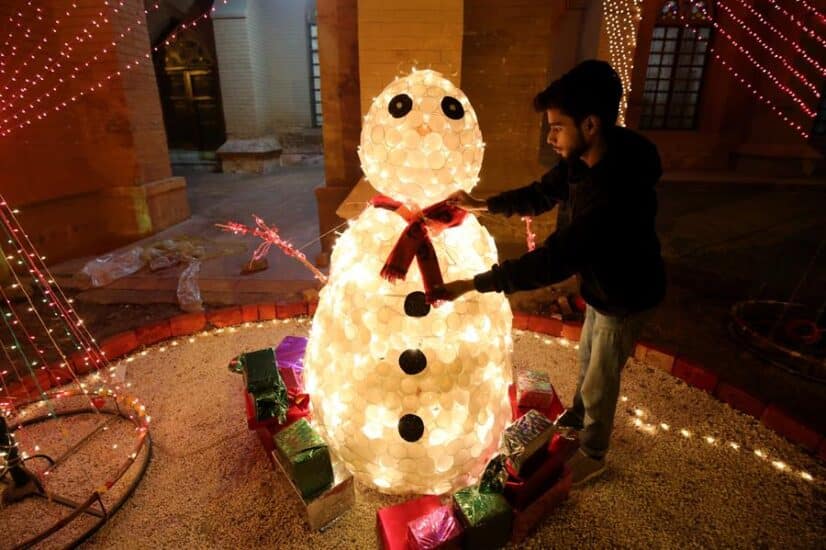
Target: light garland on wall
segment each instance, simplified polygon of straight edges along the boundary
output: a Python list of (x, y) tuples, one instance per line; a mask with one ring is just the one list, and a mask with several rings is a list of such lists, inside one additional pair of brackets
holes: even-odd
[[(811, 90), (819, 97), (820, 91), (817, 86), (812, 82), (800, 71), (795, 67), (789, 59), (779, 53), (763, 39), (760, 35), (732, 11), (730, 7), (721, 0), (718, 0), (717, 6), (724, 10), (737, 26), (748, 34), (748, 36), (754, 40), (759, 44), (775, 59), (781, 62), (786, 69), (793, 74), (807, 87)], [(804, 55), (818, 71), (821, 75), (826, 76), (826, 69), (808, 55)], [(802, 50), (799, 45), (794, 44), (798, 49)]]
[[(750, 14), (771, 31), (774, 36), (790, 44), (797, 54), (802, 58), (814, 66), (821, 73), (826, 74), (826, 68), (810, 55), (800, 43), (788, 37), (770, 22), (758, 11), (751, 5), (744, 0), (737, 0), (738, 3), (750, 12)], [(729, 13), (733, 13), (732, 10), (721, 1), (717, 2)]]
[[(14, 19), (15, 15), (22, 20), (23, 16), (22, 7), (7, 17), (11, 28), (0, 52), (0, 74), (4, 74), (6, 58), (10, 58), (17, 54), (17, 46), (11, 44), (12, 40), (14, 36), (15, 28), (19, 29), (23, 29), (23, 23), (19, 22), (15, 24)], [(38, 21), (42, 20), (41, 7), (36, 7), (35, 12), (37, 14), (35, 17)], [(30, 38), (31, 28), (28, 26), (23, 33), (24, 38)], [(31, 7), (33, 0), (29, 0), (25, 7)]]
[(807, 26), (803, 23), (802, 19), (792, 14), (782, 6), (775, 0), (767, 0), (776, 10), (781, 12), (785, 17), (792, 21), (795, 25), (820, 44), (826, 48), (826, 40), (823, 36)]
[[(805, 114), (811, 118), (816, 117), (816, 112), (789, 86), (783, 84), (777, 76), (767, 67), (761, 63), (729, 33), (724, 29), (717, 22), (712, 20), (711, 23), (718, 32), (728, 39), (731, 44), (758, 69), (767, 78), (780, 90), (792, 99), (793, 103), (797, 105)], [(813, 84), (811, 87), (812, 91), (819, 97), (819, 91)], [(697, 35), (702, 39), (701, 35)]]
[(634, 55), (636, 48), (636, 38), (638, 26), (641, 19), (641, 6), (642, 0), (603, 0), (603, 12), (607, 28), (610, 62), (619, 75), (623, 88), (617, 124), (624, 125), (631, 89)]
[[(96, 82), (54, 105), (50, 107), (43, 107), (41, 111), (34, 113), (32, 108), (26, 108), (21, 112), (10, 115), (3, 119), (0, 125), (0, 137), (7, 137), (15, 131), (30, 126), (35, 122), (43, 120), (53, 113), (61, 111), (79, 99), (98, 90), (102, 89), (106, 82), (122, 75), (123, 71), (117, 70), (100, 79)], [(215, 12), (217, 8), (213, 6), (209, 10), (194, 18), (180, 24), (164, 42), (165, 46), (171, 45), (177, 38), (180, 31), (195, 28), (200, 23), (209, 18), (211, 14)], [(144, 54), (144, 56), (133, 59), (125, 64), (125, 70), (129, 70), (151, 59), (151, 54)], [(161, 48), (156, 46), (151, 49), (156, 52)], [(227, 4), (229, 0), (221, 0), (221, 4)], [(32, 114), (26, 117), (28, 113)]]
[[(38, 84), (46, 81), (42, 73), (47, 72), (55, 74), (64, 67), (59, 60), (53, 60), (50, 56), (40, 68), (35, 71), (32, 77), (23, 79), (26, 85), (11, 95), (11, 99), (19, 101)], [(104, 11), (102, 8), (92, 21), (74, 37), (65, 41), (57, 52), (67, 63), (71, 61), (71, 55), (73, 51), (71, 44), (74, 42), (83, 43), (94, 38), (94, 34), (87, 29), (89, 25), (101, 29), (97, 18), (103, 18), (104, 22), (109, 22), (104, 16)], [(57, 33), (57, 21), (51, 32), (47, 32), (38, 45), (23, 64), (14, 71), (13, 78), (32, 61), (36, 58), (37, 54), (43, 51), (44, 46), (52, 34)], [(91, 61), (97, 61), (99, 55), (94, 55), (84, 66), (78, 65), (71, 68), (70, 78), (74, 79), (80, 70), (88, 67)], [(11, 101), (4, 101), (0, 108), (0, 112), (13, 108), (15, 104)], [(117, 14), (127, 0), (120, 0), (119, 4), (113, 8), (113, 14)], [(131, 30), (130, 26), (125, 33), (121, 33), (120, 40)], [(10, 85), (5, 83), (3, 90), (8, 92)], [(141, 25), (141, 19), (137, 18), (137, 25)], [(105, 5), (110, 3), (106, 0)], [(100, 53), (106, 54), (105, 50)]]
[[(799, 133), (807, 141), (809, 137), (809, 131), (800, 124), (796, 122), (775, 105), (775, 103), (758, 91), (756, 86), (745, 78), (729, 63), (725, 60), (709, 42), (707, 42), (708, 51), (712, 54), (714, 58), (720, 62), (726, 70), (730, 73), (753, 95), (767, 106), (793, 129)], [(686, 21), (684, 17), (681, 17), (684, 28), (693, 32), (702, 40), (704, 40), (696, 28)]]
[(826, 14), (822, 13), (816, 8), (804, 0), (794, 0), (799, 4), (800, 4), (806, 9), (814, 14), (818, 18), (820, 23), (826, 24)]

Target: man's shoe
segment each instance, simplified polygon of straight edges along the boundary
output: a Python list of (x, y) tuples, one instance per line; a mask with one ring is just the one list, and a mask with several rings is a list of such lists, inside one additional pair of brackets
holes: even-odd
[(592, 458), (580, 449), (574, 455), (567, 463), (572, 471), (572, 488), (577, 488), (583, 485), (587, 482), (597, 477), (606, 471), (605, 458), (598, 459)]
[(567, 430), (582, 431), (584, 428), (583, 420), (571, 409), (566, 409), (557, 419), (555, 423), (557, 428)]

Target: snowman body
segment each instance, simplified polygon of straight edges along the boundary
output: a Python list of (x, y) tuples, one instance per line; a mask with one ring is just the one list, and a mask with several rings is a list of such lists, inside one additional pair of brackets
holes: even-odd
[[(333, 450), (360, 481), (383, 492), (442, 494), (474, 482), (497, 447), (503, 429), (511, 416), (507, 390), (511, 380), (512, 316), (507, 300), (500, 293), (469, 293), (452, 302), (444, 302), (435, 307), (422, 303), (423, 280), (415, 260), (403, 280), (389, 281), (381, 277), (382, 267), (408, 223), (398, 212), (369, 207), (340, 235), (331, 258), (330, 278), (320, 294), (305, 358), (305, 383), (312, 400), (314, 414)], [(360, 153), (366, 174), (375, 187), (396, 200), (422, 208), (444, 199), (456, 189), (470, 189), (476, 183), (483, 145), (474, 114), (462, 92), (433, 71), (418, 71), (391, 84), (374, 102), (363, 129)], [(444, 281), (469, 278), (498, 262), (494, 240), (470, 213), (459, 225), (429, 235)]]

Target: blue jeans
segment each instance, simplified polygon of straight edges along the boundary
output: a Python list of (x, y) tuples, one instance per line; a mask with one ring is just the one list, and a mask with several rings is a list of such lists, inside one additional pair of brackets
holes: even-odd
[(633, 350), (636, 341), (651, 312), (646, 311), (622, 317), (603, 315), (589, 305), (586, 309), (585, 320), (580, 337), (578, 361), (580, 371), (572, 408), (573, 413), (583, 421), (584, 428), (580, 436), (581, 449), (592, 458), (603, 458), (608, 449), (619, 394), (621, 370)]

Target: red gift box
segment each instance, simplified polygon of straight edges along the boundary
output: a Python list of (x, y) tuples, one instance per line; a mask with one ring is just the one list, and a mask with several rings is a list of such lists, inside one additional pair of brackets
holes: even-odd
[(509, 477), (505, 487), (505, 496), (513, 508), (517, 510), (522, 510), (528, 507), (541, 495), (555, 484), (559, 478), (565, 464), (570, 457), (575, 453), (579, 446), (578, 441), (555, 434), (552, 438), (541, 460), (533, 463), (534, 467), (520, 476), (509, 468)]
[(276, 417), (260, 421), (255, 418), (255, 411), (250, 392), (244, 391), (247, 423), (250, 430), (255, 430), (262, 427), (269, 429), (273, 434), (277, 433), (297, 420), (301, 418), (311, 419), (309, 394), (298, 394), (291, 392), (289, 394), (291, 404), (286, 413), (286, 420), (284, 424), (279, 424)]
[[(512, 413), (512, 422), (526, 414), (532, 408), (520, 407), (517, 400), (517, 388), (515, 384), (509, 385), (509, 396)], [(555, 391), (554, 396), (549, 407), (542, 409), (534, 409), (543, 414), (554, 422), (565, 410), (565, 409)]]
[(572, 473), (569, 466), (564, 465), (561, 475), (553, 485), (526, 508), (514, 514), (513, 525), (511, 539), (514, 543), (518, 543), (525, 539), (549, 514), (568, 498), (572, 483)]
[(518, 369), (516, 383), (517, 387), (518, 405), (521, 408), (531, 408), (539, 410), (549, 408), (556, 395), (553, 387), (550, 382), (550, 377), (546, 372), (542, 371), (527, 369)]
[(377, 530), (384, 550), (408, 550), (408, 523), (433, 511), (442, 506), (439, 496), (428, 495), (393, 506), (382, 508), (377, 511)]

